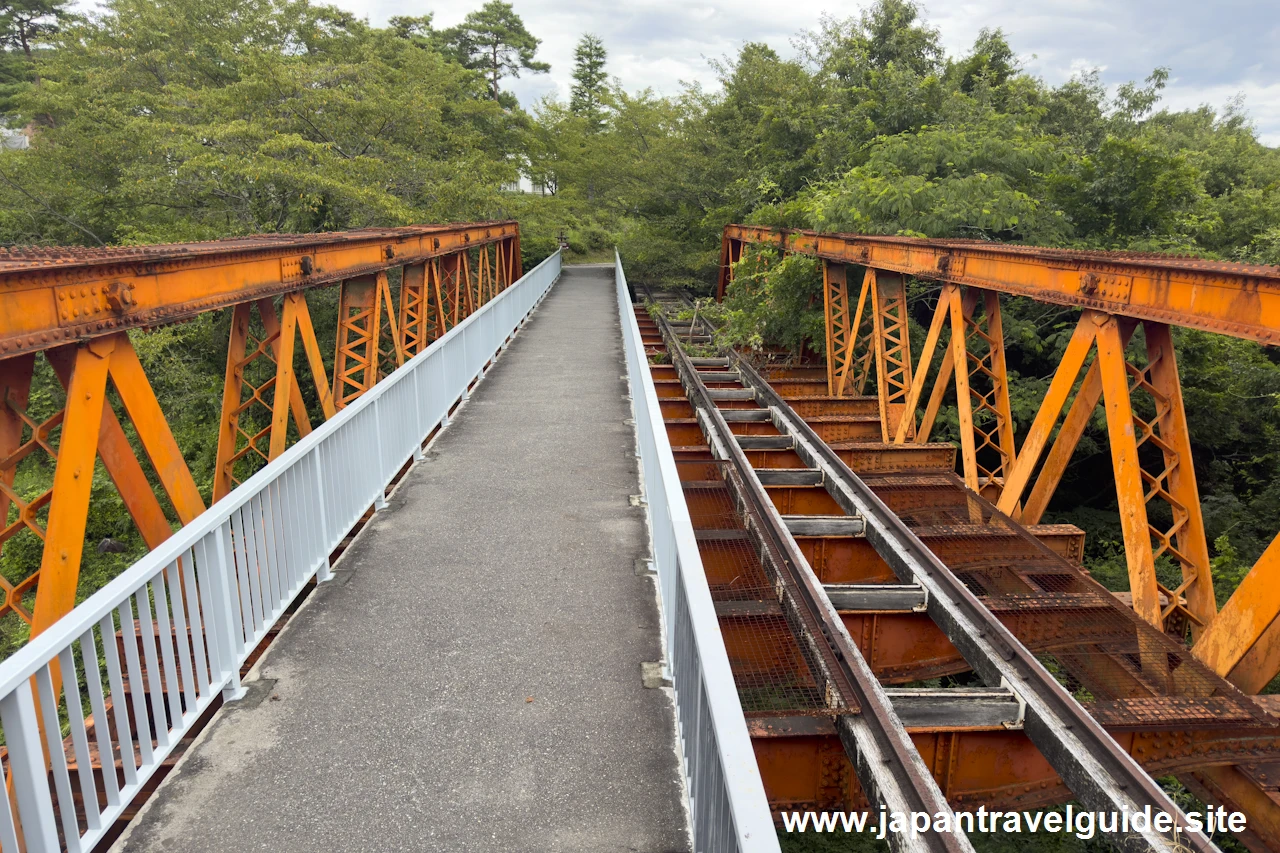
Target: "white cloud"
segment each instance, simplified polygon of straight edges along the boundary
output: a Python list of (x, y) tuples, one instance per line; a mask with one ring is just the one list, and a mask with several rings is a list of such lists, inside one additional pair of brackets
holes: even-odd
[(1053, 85), (1095, 67), (1101, 69), (1103, 81), (1112, 88), (1122, 82), (1144, 79), (1157, 66), (1169, 67), (1173, 75), (1163, 103), (1176, 109), (1207, 104), (1219, 110), (1237, 93), (1246, 94), (1245, 106), (1265, 143), (1280, 146), (1280, 73), (1280, 15), (1272, 3), (1249, 0), (1221, 0), (1212, 4), (1193, 0), (1040, 0), (1032, 5), (1022, 0), (979, 0), (975, 2), (933, 2), (931, 20), (940, 28), (949, 51), (962, 53), (982, 26), (1003, 27), (1013, 48), (1025, 57), (1034, 54), (1024, 65)]
[(1164, 102), (1170, 107), (1176, 109), (1189, 109), (1205, 104), (1219, 110), (1230, 100), (1239, 95), (1243, 95), (1245, 111), (1258, 132), (1259, 137), (1264, 144), (1280, 147), (1280, 81), (1268, 85), (1250, 81), (1212, 86), (1188, 86), (1176, 80), (1166, 89)]
[[(679, 92), (681, 81), (714, 82), (714, 74), (707, 60), (735, 54), (745, 41), (763, 41), (789, 56), (791, 39), (800, 30), (817, 26), (823, 5), (802, 1), (781, 6), (774, 0), (703, 0), (691, 3), (680, 0), (631, 0), (624, 5), (590, 0), (512, 0), (529, 30), (543, 41), (538, 57), (552, 64), (551, 74), (525, 76), (507, 85), (525, 104), (553, 88), (567, 97), (576, 41), (587, 31), (601, 36), (610, 54), (609, 70), (629, 90), (648, 88), (670, 95)], [(391, 15), (434, 12), (436, 25), (442, 27), (458, 23), (484, 0), (436, 6), (414, 6), (400, 0), (336, 0), (336, 4), (381, 24)]]

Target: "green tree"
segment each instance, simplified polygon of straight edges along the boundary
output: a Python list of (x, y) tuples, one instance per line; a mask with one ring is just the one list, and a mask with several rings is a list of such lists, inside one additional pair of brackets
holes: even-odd
[(921, 7), (912, 0), (877, 0), (858, 17), (841, 19), (825, 15), (817, 31), (804, 34), (801, 40), (802, 51), (810, 61), (824, 72), (838, 76), (850, 83), (864, 77), (871, 71), (882, 70), (894, 66), (922, 77), (941, 70), (944, 54), (938, 30), (924, 23)]
[(813, 173), (812, 149), (820, 132), (819, 105), (823, 97), (819, 86), (798, 62), (783, 60), (773, 49), (761, 43), (748, 43), (742, 48), (735, 62), (717, 65), (724, 95), (707, 108), (706, 117), (717, 167), (723, 171), (733, 202), (741, 206), (738, 218), (757, 205), (793, 196), (800, 191)]
[(909, 0), (876, 0), (859, 18), (824, 18), (818, 30), (804, 35), (800, 40), (802, 56), (823, 91), (823, 106), (814, 161), (823, 177), (858, 164), (868, 143), (877, 136), (912, 131), (939, 121), (946, 97), (944, 53), (936, 30), (925, 23), (919, 6)]
[(992, 30), (984, 27), (980, 31), (970, 55), (956, 65), (960, 77), (959, 86), (963, 92), (972, 92), (979, 81), (985, 81), (988, 85), (997, 86), (1003, 85), (1019, 70), (1016, 58), (1001, 29)]
[(894, 64), (904, 66), (918, 74), (924, 75), (937, 70), (943, 58), (939, 31), (924, 24), (920, 6), (912, 0), (878, 0), (861, 15), (859, 40), (872, 66), (882, 69)]
[(572, 87), (569, 105), (572, 112), (583, 119), (592, 131), (598, 131), (604, 127), (609, 97), (605, 67), (607, 58), (607, 52), (600, 38), (589, 33), (582, 36), (575, 49), (575, 61), (573, 75), (574, 83)]
[(491, 0), (480, 9), (467, 15), (461, 25), (442, 32), (442, 38), (467, 67), (481, 71), (488, 78), (491, 98), (497, 102), (500, 94), (499, 82), (506, 77), (519, 77), (521, 69), (542, 74), (550, 70), (549, 64), (535, 60), (535, 54), (541, 41), (529, 32), (511, 4), (496, 0)]
[(30, 89), (18, 99), (24, 114), (50, 116), (27, 152), (0, 152), (0, 240), (7, 242), (132, 242), (198, 239), (267, 231), (306, 231), (492, 216), (499, 211), (498, 186), (514, 177), (520, 121), (489, 100), (483, 80), (436, 51), (367, 24), (340, 10), (280, 0), (111, 0), (100, 18), (69, 25), (41, 67), (51, 84)]
[(388, 26), (397, 36), (413, 41), (421, 46), (425, 46), (431, 43), (437, 34), (432, 25), (434, 15), (429, 14), (421, 16), (394, 16), (388, 19)]
[(33, 59), (33, 49), (39, 44), (47, 41), (58, 32), (62, 25), (70, 16), (70, 0), (7, 0), (0, 4), (0, 39), (7, 47), (20, 49), (28, 60)]

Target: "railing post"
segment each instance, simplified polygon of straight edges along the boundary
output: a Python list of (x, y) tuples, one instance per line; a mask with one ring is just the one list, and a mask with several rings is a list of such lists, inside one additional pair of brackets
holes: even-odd
[(319, 522), (323, 551), (316, 575), (317, 583), (323, 583), (332, 580), (333, 576), (329, 562), (330, 541), (325, 493), (323, 470), (320, 459), (321, 445), (317, 445), (311, 453), (315, 475)]
[(240, 681), (238, 646), (243, 644), (235, 640), (240, 630), (237, 624), (236, 612), (231, 593), (231, 579), (234, 574), (233, 563), (227, 551), (227, 545), (231, 535), (230, 522), (225, 522), (212, 533), (216, 538), (214, 547), (215, 559), (214, 570), (209, 575), (213, 590), (213, 598), (217, 612), (211, 621), (215, 627), (215, 638), (218, 645), (219, 657), (226, 670), (226, 682), (222, 691), (223, 702), (235, 701), (243, 697), (246, 692)]
[[(9, 763), (23, 836), (27, 853), (56, 853), (60, 848), (34, 701), (30, 688), (24, 685), (0, 699), (0, 716), (9, 753)], [(9, 809), (7, 794), (0, 803), (0, 808)], [(75, 679), (70, 677), (68, 689), (77, 689)], [(56, 746), (62, 747), (60, 739)]]
[(387, 483), (384, 479), (383, 463), (384, 465), (383, 442), (381, 426), (380, 409), (381, 398), (379, 396), (373, 403), (375, 426), (375, 443), (377, 462), (377, 479), (379, 484), (373, 504), (375, 512), (385, 510), (388, 505), (385, 498), (385, 490)]
[[(472, 329), (469, 327), (464, 329), (462, 334), (459, 338), (459, 349), (461, 350), (462, 364), (462, 369), (465, 377), (468, 366), (468, 362), (467, 335)], [(460, 400), (461, 404), (467, 402), (470, 398), (470, 389), (471, 379), (469, 378), (464, 381), (464, 385)]]
[(416, 464), (424, 459), (422, 444), (426, 436), (422, 421), (422, 398), (420, 386), (420, 381), (422, 370), (420, 364), (413, 367), (414, 400), (415, 412), (414, 420), (416, 425), (415, 433), (417, 437), (414, 444), (413, 453), (413, 460)]

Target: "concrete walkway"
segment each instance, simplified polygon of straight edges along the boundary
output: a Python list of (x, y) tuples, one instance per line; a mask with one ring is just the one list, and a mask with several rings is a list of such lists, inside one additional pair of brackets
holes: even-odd
[(335, 566), (336, 580), (319, 588), (264, 656), (246, 683), (249, 696), (220, 712), (116, 847), (127, 851), (650, 851), (660, 853), (690, 849), (673, 738), (672, 706), (665, 690), (643, 688), (640, 663), (659, 659), (658, 615), (651, 579), (635, 575), (634, 563), (646, 550), (642, 510), (629, 505), (628, 496), (639, 491), (611, 267), (568, 269), (540, 309), (382, 512)]

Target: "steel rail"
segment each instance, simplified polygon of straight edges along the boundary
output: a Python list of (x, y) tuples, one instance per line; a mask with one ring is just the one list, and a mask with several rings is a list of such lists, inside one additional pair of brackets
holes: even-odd
[[(746, 515), (781, 582), (778, 587), (789, 623), (800, 626), (799, 639), (807, 645), (828, 683), (828, 697), (833, 690), (844, 708), (837, 707), (836, 730), (869, 801), (883, 804), (889, 813), (951, 814), (950, 806), (900, 721), (885, 690), (875, 676), (760, 481), (666, 318), (658, 315), (657, 320), (677, 370), (716, 456), (730, 463), (726, 478), (742, 503), (750, 508)], [(894, 851), (967, 853), (974, 848), (957, 826), (955, 832), (894, 832), (888, 839)]]
[(20, 247), (0, 251), (0, 295), (6, 307), (0, 315), (0, 359), (129, 329), (177, 322), (206, 311), (311, 288), (504, 241), (519, 241), (518, 223), (510, 221), (450, 225), (365, 229), (317, 235), (266, 235), (197, 243), (99, 249)]
[(1181, 810), (1128, 753), (1123, 752), (1107, 732), (1078, 704), (1029, 651), (835, 453), (747, 361), (734, 352), (729, 356), (744, 382), (773, 413), (775, 425), (796, 437), (796, 452), (808, 466), (822, 470), (833, 497), (846, 511), (862, 515), (866, 525), (864, 535), (902, 582), (918, 584), (927, 591), (927, 613), (987, 684), (1007, 687), (1026, 704), (1024, 731), (1083, 804), (1095, 811), (1140, 812), (1146, 807), (1172, 815), (1177, 829), (1165, 834), (1154, 831), (1111, 834), (1111, 841), (1122, 850), (1179, 853), (1188, 849), (1205, 853), (1219, 850), (1203, 833), (1191, 831)]
[(961, 240), (931, 240), (901, 237), (825, 233), (734, 224), (724, 228), (720, 293), (723, 298), (731, 257), (730, 244), (756, 243), (840, 263), (893, 271), (916, 277), (1031, 297), (1039, 301), (1097, 309), (1116, 315), (1211, 331), (1270, 344), (1280, 344), (1280, 267), (1221, 262), (1154, 254), (1068, 250)]

